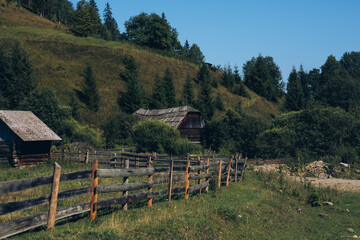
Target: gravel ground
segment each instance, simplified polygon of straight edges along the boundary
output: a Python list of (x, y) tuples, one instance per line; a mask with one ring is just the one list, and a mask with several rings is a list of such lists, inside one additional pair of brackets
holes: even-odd
[[(316, 186), (320, 185), (324, 187), (331, 187), (336, 189), (340, 191), (351, 192), (359, 192), (360, 194), (360, 180), (337, 179), (335, 178), (325, 178), (321, 179), (317, 178), (307, 178), (306, 177), (307, 181), (311, 181), (314, 186)], [(295, 179), (293, 180), (301, 181), (302, 180), (298, 177), (289, 176), (290, 179)]]

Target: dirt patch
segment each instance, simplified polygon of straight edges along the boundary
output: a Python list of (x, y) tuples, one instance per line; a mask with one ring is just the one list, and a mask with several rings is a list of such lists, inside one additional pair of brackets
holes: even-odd
[(340, 191), (349, 192), (360, 192), (360, 180), (353, 180), (337, 178), (334, 178), (327, 174), (325, 169), (327, 164), (321, 161), (320, 161), (310, 163), (305, 166), (305, 171), (316, 177), (305, 177), (295, 176), (291, 174), (287, 166), (283, 164), (267, 164), (258, 166), (254, 166), (254, 171), (262, 171), (266, 172), (270, 171), (281, 172), (287, 176), (287, 178), (297, 181), (301, 182), (305, 181), (310, 182), (315, 186), (328, 187), (334, 188)]
[[(310, 181), (314, 186), (329, 187), (334, 188), (340, 191), (349, 192), (359, 192), (360, 194), (360, 180), (337, 179), (335, 178), (321, 178), (323, 179), (310, 177), (306, 178), (305, 177), (305, 181)], [(304, 178), (302, 178), (294, 176), (288, 176), (289, 178), (298, 181), (304, 181)]]

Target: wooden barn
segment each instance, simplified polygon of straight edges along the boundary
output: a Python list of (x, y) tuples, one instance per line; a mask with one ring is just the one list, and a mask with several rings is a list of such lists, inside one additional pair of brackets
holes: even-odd
[(192, 142), (196, 143), (200, 143), (202, 133), (205, 126), (205, 122), (202, 117), (200, 111), (197, 110), (189, 106), (180, 106), (182, 107), (177, 107), (165, 109), (158, 109), (154, 110), (140, 109), (133, 114), (139, 116), (141, 120), (156, 119), (164, 122), (179, 130), (181, 137), (187, 138)]
[(0, 155), (3, 159), (7, 158), (11, 165), (19, 167), (33, 165), (49, 159), (51, 145), (52, 141), (58, 141), (62, 139), (54, 133), (49, 127), (30, 111), (18, 111), (0, 110)]

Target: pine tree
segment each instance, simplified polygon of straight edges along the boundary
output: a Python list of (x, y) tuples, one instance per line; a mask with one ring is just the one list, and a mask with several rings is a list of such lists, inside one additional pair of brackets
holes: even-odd
[(126, 92), (122, 93), (118, 99), (118, 103), (121, 109), (125, 112), (131, 114), (140, 108), (145, 106), (145, 92), (139, 82), (139, 76), (137, 64), (132, 56), (128, 56), (122, 61), (125, 65), (125, 71), (122, 73), (120, 75), (123, 80), (126, 81)]
[(2, 103), (3, 107), (9, 109), (18, 109), (20, 105), (31, 93), (35, 88), (35, 79), (31, 62), (29, 57), (27, 53), (21, 46), (19, 42), (15, 40), (4, 40), (0, 46), (0, 88), (1, 94), (3, 98)]
[(103, 16), (104, 14), (104, 25), (109, 32), (110, 32), (111, 38), (111, 39), (115, 41), (120, 39), (120, 32), (118, 28), (118, 25), (115, 19), (113, 18), (111, 8), (109, 3), (107, 1), (104, 11)]
[(90, 5), (91, 4), (84, 0), (80, 0), (77, 4), (77, 8), (72, 18), (73, 24), (73, 29), (79, 33), (86, 37), (87, 36), (91, 35), (92, 36), (96, 35), (101, 34), (103, 27), (101, 23), (100, 17), (99, 14), (94, 7)]
[(233, 72), (231, 67), (228, 63), (227, 67), (224, 66), (223, 71), (222, 82), (223, 86), (224, 86), (230, 91), (232, 91), (233, 87), (235, 83), (235, 80)]
[(96, 3), (95, 0), (90, 0), (89, 3), (92, 8), (93, 6), (93, 8), (98, 15), (99, 13), (99, 8), (98, 8)]
[(192, 80), (189, 74), (188, 73), (183, 89), (183, 99), (182, 103), (185, 107), (185, 105), (192, 106), (194, 105), (194, 91), (193, 87)]
[(166, 108), (167, 106), (167, 102), (163, 79), (159, 76), (157, 75), (153, 86), (150, 104), (150, 107), (153, 109), (159, 109)]
[(234, 80), (236, 84), (241, 84), (242, 82), (242, 81), (241, 77), (239, 73), (239, 69), (237, 65), (235, 65), (234, 70)]
[(214, 104), (216, 108), (222, 111), (225, 110), (225, 106), (224, 101), (220, 93), (221, 92), (218, 92), (214, 101)]
[(90, 110), (94, 111), (98, 111), (100, 102), (100, 98), (99, 94), (95, 77), (93, 71), (92, 66), (88, 65), (85, 69), (83, 75), (82, 75), (84, 79), (83, 84), (83, 89), (82, 91), (84, 103), (88, 106)]
[(205, 64), (203, 64), (198, 73), (198, 80), (200, 83), (200, 92), (199, 94), (197, 103), (199, 110), (202, 114), (204, 118), (210, 120), (212, 117), (214, 113), (215, 107), (214, 108), (214, 103), (211, 96), (212, 90), (210, 82), (210, 76), (208, 68)]
[(165, 72), (164, 77), (163, 79), (164, 83), (165, 94), (167, 102), (167, 107), (175, 107), (177, 104), (175, 93), (174, 81), (173, 79), (171, 70), (168, 67)]
[(78, 99), (76, 98), (75, 94), (71, 96), (70, 106), (71, 108), (71, 116), (76, 120), (79, 122), (81, 122), (82, 121), (80, 113), (80, 108)]
[(298, 74), (295, 68), (293, 68), (293, 69), (289, 76), (288, 80), (287, 89), (287, 93), (284, 105), (285, 109), (289, 111), (296, 111), (300, 110), (304, 108), (304, 97), (302, 88), (301, 83), (299, 79)]
[(310, 96), (310, 91), (308, 75), (304, 70), (302, 65), (300, 65), (300, 69), (298, 73), (298, 75), (302, 88), (304, 96), (304, 105), (306, 105), (306, 102), (309, 100)]

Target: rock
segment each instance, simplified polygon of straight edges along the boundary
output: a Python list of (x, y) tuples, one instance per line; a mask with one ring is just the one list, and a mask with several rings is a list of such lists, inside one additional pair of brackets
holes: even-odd
[(281, 190), (278, 191), (281, 193), (283, 193), (283, 191)]
[(329, 215), (321, 213), (319, 215), (320, 217), (325, 219), (329, 219)]
[(349, 164), (344, 163), (340, 162), (340, 165), (344, 167), (349, 168), (350, 167)]
[(333, 206), (333, 204), (334, 203), (330, 202), (325, 201), (324, 203), (323, 201), (323, 205), (329, 206)]
[(350, 210), (348, 209), (345, 210), (348, 212), (350, 212)]
[(346, 230), (351, 233), (354, 233), (354, 230), (351, 228), (347, 228)]
[(297, 210), (299, 214), (302, 214), (302, 210), (303, 209), (299, 208)]
[(359, 237), (356, 235), (355, 235), (351, 238), (355, 238), (354, 239)]

